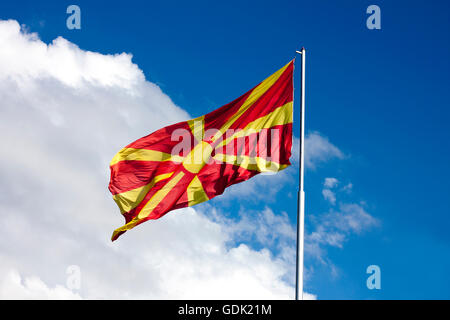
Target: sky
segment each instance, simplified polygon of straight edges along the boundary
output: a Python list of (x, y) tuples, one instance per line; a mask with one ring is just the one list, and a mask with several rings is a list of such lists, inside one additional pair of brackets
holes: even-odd
[[(111, 244), (109, 235), (124, 222), (108, 191), (109, 161), (125, 145), (166, 125), (203, 115), (235, 99), (291, 60), (302, 46), (306, 47), (305, 296), (311, 299), (450, 299), (450, 260), (449, 147), (450, 64), (449, 1), (224, 1), (129, 1), (28, 1), (0, 3), (0, 197), (0, 233), (0, 298), (103, 299), (152, 299), (205, 298), (290, 299), (294, 298), (296, 205), (298, 162), (300, 58), (296, 62), (295, 85), (293, 166), (275, 175), (260, 175), (228, 189), (222, 196), (191, 208), (174, 211), (156, 221), (146, 222)], [(73, 3), (81, 8), (81, 29), (68, 30), (66, 8)], [(368, 5), (378, 5), (381, 11), (381, 29), (369, 30), (366, 25)], [(369, 289), (367, 268), (373, 264), (380, 268), (381, 289)], [(74, 274), (81, 280), (73, 286)]]

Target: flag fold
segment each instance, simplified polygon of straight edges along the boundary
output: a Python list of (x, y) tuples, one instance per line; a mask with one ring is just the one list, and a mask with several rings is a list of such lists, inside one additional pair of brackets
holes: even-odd
[(112, 241), (116, 240), (123, 233), (148, 220), (160, 218), (171, 210), (191, 206), (211, 199), (222, 194), (227, 187), (247, 180), (260, 173), (280, 171), (290, 165), (292, 140), (293, 104), (293, 79), (294, 59), (286, 65), (239, 98), (207, 114), (197, 118), (165, 127), (135, 141), (118, 152), (110, 162), (111, 175), (109, 189), (125, 220), (125, 224), (113, 232)]

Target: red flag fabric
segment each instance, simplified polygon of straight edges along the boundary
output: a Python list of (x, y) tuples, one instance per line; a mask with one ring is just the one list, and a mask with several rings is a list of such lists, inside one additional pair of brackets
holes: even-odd
[(129, 144), (115, 155), (110, 164), (111, 175), (109, 188), (125, 219), (125, 225), (115, 230), (112, 236), (112, 241), (116, 240), (120, 235), (147, 220), (160, 218), (168, 212), (175, 209), (194, 205), (211, 199), (223, 193), (228, 186), (245, 181), (262, 172), (277, 172), (290, 165), (292, 140), (293, 102), (293, 78), (294, 60), (286, 65), (256, 86), (235, 100), (207, 114), (191, 120), (175, 124), (158, 130)]

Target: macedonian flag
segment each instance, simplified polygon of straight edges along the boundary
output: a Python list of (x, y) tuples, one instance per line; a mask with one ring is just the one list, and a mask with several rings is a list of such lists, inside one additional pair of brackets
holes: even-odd
[(278, 172), (290, 165), (292, 138), (293, 104), (293, 60), (252, 89), (235, 100), (207, 114), (191, 120), (168, 126), (139, 139), (125, 147), (115, 155), (110, 164), (111, 175), (109, 188), (125, 219), (125, 224), (113, 232), (112, 241), (116, 240), (121, 234), (150, 219), (157, 219), (174, 209), (191, 206), (211, 199), (222, 194), (227, 187), (247, 180), (260, 173), (267, 172)]

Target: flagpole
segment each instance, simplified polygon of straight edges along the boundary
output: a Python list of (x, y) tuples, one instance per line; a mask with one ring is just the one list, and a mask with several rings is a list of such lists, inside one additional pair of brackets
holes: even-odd
[(303, 281), (304, 259), (304, 210), (305, 204), (304, 181), (304, 137), (305, 103), (305, 48), (303, 47), (300, 51), (295, 51), (302, 56), (301, 61), (301, 84), (300, 107), (300, 133), (299, 156), (299, 181), (297, 203), (297, 248), (296, 271), (296, 283), (295, 300), (303, 300)]

